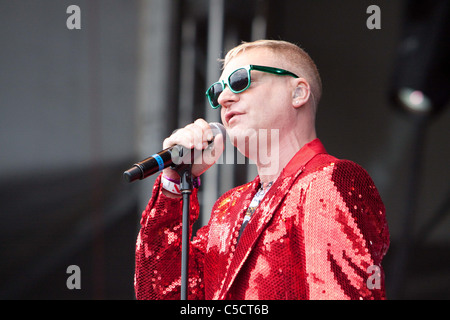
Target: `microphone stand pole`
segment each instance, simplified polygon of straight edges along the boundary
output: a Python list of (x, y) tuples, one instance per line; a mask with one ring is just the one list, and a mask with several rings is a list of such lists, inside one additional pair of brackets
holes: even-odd
[(181, 268), (181, 300), (188, 300), (188, 296), (187, 292), (188, 286), (188, 276), (189, 254), (189, 246), (190, 242), (189, 235), (190, 206), (190, 196), (192, 192), (193, 187), (191, 170), (192, 166), (191, 164), (187, 165), (182, 165), (176, 170), (180, 176), (180, 188), (182, 196), (182, 245)]

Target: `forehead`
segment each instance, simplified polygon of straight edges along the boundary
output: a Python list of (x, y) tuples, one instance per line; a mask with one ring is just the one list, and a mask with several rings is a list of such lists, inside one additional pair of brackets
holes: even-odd
[(266, 48), (251, 48), (239, 53), (239, 54), (229, 60), (222, 72), (221, 79), (228, 77), (232, 72), (241, 67), (252, 64), (254, 65), (258, 65), (276, 67), (282, 68), (279, 61), (277, 61), (277, 56), (273, 51)]

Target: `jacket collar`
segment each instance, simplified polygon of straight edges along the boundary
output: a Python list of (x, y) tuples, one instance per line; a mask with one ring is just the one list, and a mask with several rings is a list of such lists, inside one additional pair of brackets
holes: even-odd
[(306, 144), (298, 151), (287, 165), (281, 174), (283, 176), (290, 176), (296, 173), (306, 165), (315, 155), (320, 154), (326, 154), (327, 152), (321, 141), (317, 138)]

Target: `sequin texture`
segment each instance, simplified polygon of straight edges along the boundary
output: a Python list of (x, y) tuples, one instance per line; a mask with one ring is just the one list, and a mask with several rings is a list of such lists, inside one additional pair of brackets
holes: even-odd
[[(252, 216), (238, 241), (239, 233), (247, 210), (260, 185), (259, 176), (253, 181), (228, 191), (218, 199), (212, 210), (210, 222), (198, 231), (190, 245), (189, 272), (189, 299), (385, 299), (384, 273), (381, 264), (389, 245), (389, 235), (384, 206), (373, 182), (365, 170), (351, 161), (337, 159), (327, 154), (320, 141), (316, 139), (301, 149), (291, 161), (267, 192)], [(154, 186), (152, 197), (142, 215), (141, 228), (136, 245), (135, 291), (138, 299), (180, 299), (181, 227), (181, 200), (167, 198), (161, 193), (159, 177)], [(373, 274), (367, 270), (372, 266), (380, 267), (379, 286), (368, 286), (369, 277)], [(198, 218), (199, 206), (195, 190), (191, 202), (191, 225)]]

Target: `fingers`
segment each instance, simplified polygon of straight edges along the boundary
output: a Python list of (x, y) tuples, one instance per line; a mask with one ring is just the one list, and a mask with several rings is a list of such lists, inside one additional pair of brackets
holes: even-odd
[[(195, 176), (199, 176), (215, 163), (223, 152), (224, 138), (221, 133), (214, 138), (212, 129), (208, 123), (203, 119), (197, 119), (195, 122), (175, 131), (172, 135), (164, 140), (163, 147), (165, 149), (175, 145), (180, 145), (186, 148), (198, 150), (198, 152), (194, 151), (192, 173)], [(167, 168), (164, 170), (166, 175), (175, 178), (176, 172), (171, 169)], [(214, 144), (207, 144), (214, 139)]]
[(214, 143), (209, 145), (204, 151), (203, 154), (202, 161), (210, 166), (214, 164), (219, 158), (223, 152), (224, 150), (224, 138), (222, 134), (218, 134), (214, 139)]
[(194, 148), (200, 150), (205, 149), (208, 145), (208, 141), (211, 141), (213, 137), (212, 131), (208, 123), (203, 119), (198, 119), (193, 123), (189, 124), (183, 128), (177, 130), (169, 137), (165, 139), (163, 145), (163, 150), (174, 145), (181, 145), (185, 147), (190, 149)]

